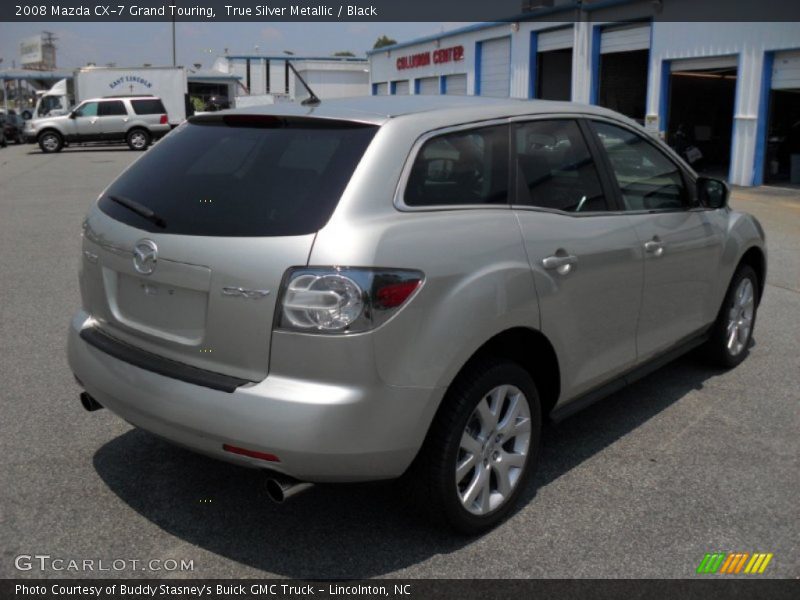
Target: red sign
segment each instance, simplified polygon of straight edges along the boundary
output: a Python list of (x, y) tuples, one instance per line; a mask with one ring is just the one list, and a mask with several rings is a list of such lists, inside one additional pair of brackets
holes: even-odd
[(437, 64), (460, 61), (464, 59), (464, 49), (462, 45), (445, 48), (399, 57), (396, 62), (397, 69), (401, 70), (426, 66), (432, 63)]

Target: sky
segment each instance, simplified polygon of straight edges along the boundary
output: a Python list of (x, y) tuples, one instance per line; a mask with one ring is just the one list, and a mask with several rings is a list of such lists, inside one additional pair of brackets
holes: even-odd
[[(376, 23), (354, 22), (323, 23), (297, 22), (247, 22), (177, 23), (177, 63), (186, 67), (200, 62), (204, 68), (210, 67), (215, 57), (222, 55), (227, 47), (230, 54), (241, 53), (280, 54), (286, 49), (298, 55), (329, 55), (335, 52), (348, 50), (362, 57), (380, 35), (386, 35), (399, 41), (405, 41), (459, 27), (466, 23)], [(19, 44), (22, 39), (48, 30), (57, 36), (57, 67), (64, 68), (83, 66), (90, 62), (100, 65), (115, 63), (119, 66), (133, 66), (148, 63), (154, 65), (168, 65), (172, 63), (171, 22), (123, 23), (4, 23), (0, 24), (0, 69), (11, 68), (13, 61), (19, 68)]]

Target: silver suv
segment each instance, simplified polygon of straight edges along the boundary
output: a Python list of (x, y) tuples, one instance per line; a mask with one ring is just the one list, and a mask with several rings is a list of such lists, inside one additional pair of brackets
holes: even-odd
[(68, 351), (85, 409), (106, 407), (134, 425), (209, 456), (270, 471), (267, 490), (278, 501), (314, 483), (409, 478), (426, 507), (459, 530), (476, 532), (492, 526), (509, 513), (536, 464), (543, 420), (560, 419), (698, 345), (714, 363), (732, 368), (747, 356), (766, 271), (764, 233), (755, 218), (728, 208), (726, 183), (698, 176), (679, 157), (629, 119), (602, 108), (567, 103), (418, 96), (326, 101), (316, 108), (283, 105), (203, 115), (186, 121), (105, 189), (85, 220), (80, 281), (83, 304), (71, 323)]
[(25, 137), (30, 143), (38, 143), (44, 153), (59, 152), (66, 145), (72, 143), (103, 142), (126, 142), (132, 150), (145, 150), (153, 140), (161, 137), (171, 130), (167, 112), (161, 100), (153, 96), (117, 96), (85, 100), (67, 115), (36, 119), (26, 122)]

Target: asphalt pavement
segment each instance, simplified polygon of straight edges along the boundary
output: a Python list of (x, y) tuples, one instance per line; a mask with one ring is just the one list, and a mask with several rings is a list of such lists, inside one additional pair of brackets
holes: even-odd
[[(732, 205), (757, 214), (767, 231), (770, 259), (768, 279), (750, 357), (734, 371), (715, 371), (686, 356), (547, 431), (538, 475), (526, 490), (518, 513), (495, 530), (479, 538), (460, 538), (420, 520), (406, 501), (406, 490), (398, 483), (317, 487), (280, 507), (267, 501), (261, 473), (214, 461), (173, 446), (118, 419), (108, 411), (84, 412), (64, 355), (67, 321), (79, 305), (77, 277), (82, 217), (103, 188), (138, 155), (124, 148), (70, 148), (56, 155), (43, 155), (35, 145), (0, 148), (0, 403), (0, 577), (112, 576), (366, 578), (691, 577), (706, 552), (769, 552), (775, 554), (764, 576), (800, 578), (800, 190), (736, 189)], [(94, 572), (71, 569), (68, 560), (93, 560)], [(173, 571), (169, 559), (193, 562), (193, 570)], [(19, 555), (47, 555), (47, 570)]]

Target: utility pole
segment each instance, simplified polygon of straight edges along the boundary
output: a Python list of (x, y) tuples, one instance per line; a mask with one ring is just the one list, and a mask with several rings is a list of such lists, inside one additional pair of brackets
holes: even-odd
[(172, 18), (172, 63), (173, 67), (177, 66), (176, 57), (176, 21), (175, 16), (173, 11)]

